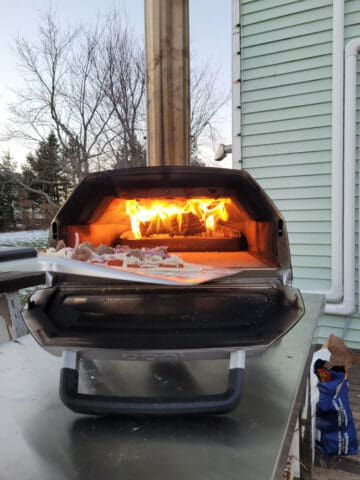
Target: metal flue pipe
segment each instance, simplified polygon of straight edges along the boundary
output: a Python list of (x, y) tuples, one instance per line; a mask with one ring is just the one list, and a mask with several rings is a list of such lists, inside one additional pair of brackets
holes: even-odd
[(146, 67), (147, 107), (147, 162), (149, 166), (168, 166), (175, 165), (180, 166), (189, 165), (190, 159), (190, 87), (189, 64), (189, 0), (145, 0)]

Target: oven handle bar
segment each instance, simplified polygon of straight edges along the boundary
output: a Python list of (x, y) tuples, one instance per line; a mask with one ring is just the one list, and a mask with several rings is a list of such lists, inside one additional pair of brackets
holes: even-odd
[(31, 247), (0, 247), (0, 262), (5, 262), (35, 258), (37, 257), (37, 252), (35, 248)]
[(78, 392), (79, 374), (79, 355), (74, 352), (64, 351), (64, 366), (61, 371), (59, 394), (62, 402), (71, 410), (77, 413), (96, 415), (165, 415), (186, 414), (225, 413), (234, 409), (239, 403), (243, 386), (245, 367), (245, 350), (239, 350), (231, 353), (229, 367), (229, 372), (227, 390), (219, 394), (199, 395), (183, 398), (175, 397), (171, 398), (153, 397), (128, 397), (85, 394)]

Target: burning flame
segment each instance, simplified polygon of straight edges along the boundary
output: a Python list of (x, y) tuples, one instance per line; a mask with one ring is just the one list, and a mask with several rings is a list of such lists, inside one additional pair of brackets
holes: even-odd
[(196, 198), (194, 199), (179, 199), (167, 200), (163, 199), (149, 200), (132, 199), (125, 202), (126, 210), (126, 214), (129, 215), (133, 234), (136, 239), (140, 239), (144, 236), (154, 234), (166, 233), (170, 235), (183, 235), (196, 234), (204, 232), (210, 234), (214, 231), (219, 220), (227, 221), (230, 216), (225, 206), (231, 202), (231, 198), (221, 198), (217, 199), (209, 198)]

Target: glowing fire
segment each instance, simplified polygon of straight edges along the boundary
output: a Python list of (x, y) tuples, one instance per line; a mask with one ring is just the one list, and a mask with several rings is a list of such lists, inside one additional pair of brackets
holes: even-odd
[(138, 200), (140, 199), (128, 200), (125, 202), (127, 214), (130, 218), (132, 231), (136, 239), (138, 239), (155, 234), (182, 235), (196, 235), (204, 233), (210, 235), (214, 232), (219, 221), (227, 221), (230, 216), (225, 206), (231, 202), (230, 198), (196, 198), (192, 199), (176, 199), (168, 200), (164, 199), (148, 200)]

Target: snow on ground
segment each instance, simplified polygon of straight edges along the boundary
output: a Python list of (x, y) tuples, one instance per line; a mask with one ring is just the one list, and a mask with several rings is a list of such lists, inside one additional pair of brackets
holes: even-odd
[(33, 246), (37, 248), (42, 247), (46, 247), (48, 236), (48, 230), (29, 230), (27, 231), (21, 231), (0, 233), (0, 246)]
[[(21, 231), (0, 233), (0, 247), (22, 246), (33, 247), (37, 248), (46, 247), (47, 243), (48, 235), (48, 230), (29, 230), (27, 231)], [(38, 287), (30, 287), (30, 288), (19, 290), (21, 304), (25, 304), (27, 299)], [(0, 344), (2, 340), (0, 331)]]

